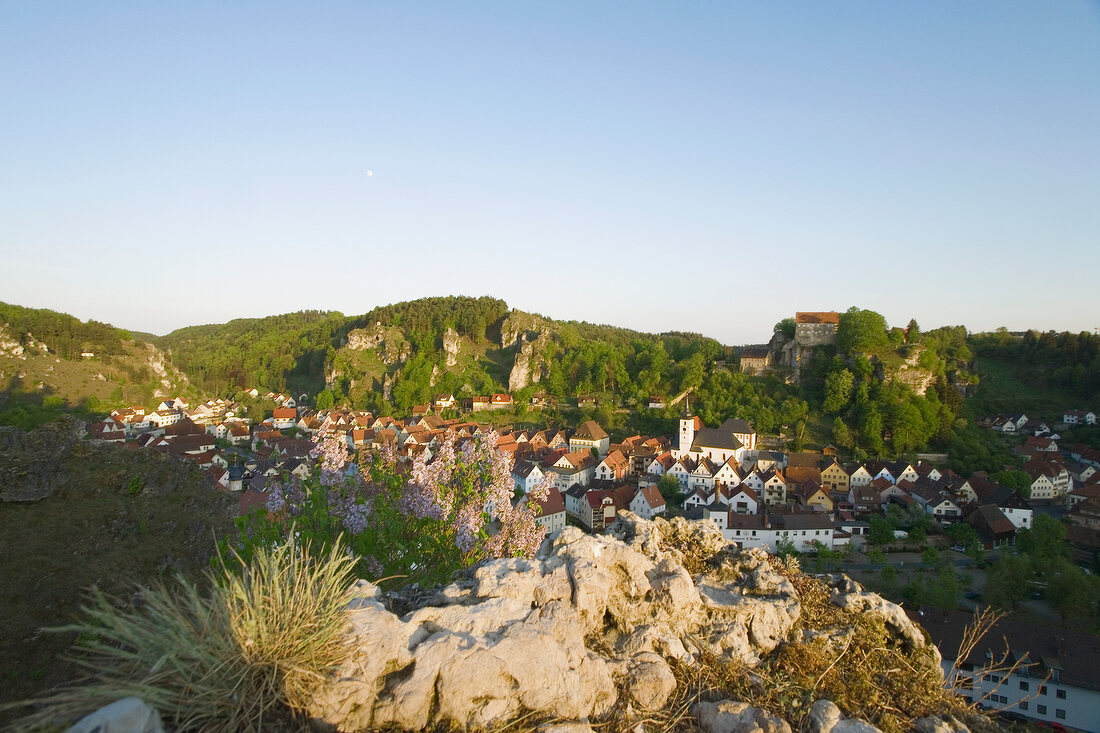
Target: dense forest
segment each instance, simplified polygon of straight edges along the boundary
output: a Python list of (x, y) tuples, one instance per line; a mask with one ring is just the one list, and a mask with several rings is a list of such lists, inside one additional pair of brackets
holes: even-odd
[(349, 323), (349, 328), (357, 328), (377, 323), (400, 328), (406, 332), (440, 340), (447, 328), (453, 328), (460, 335), (476, 341), (487, 337), (486, 331), (492, 325), (497, 324), (510, 310), (503, 300), (487, 297), (473, 298), (460, 296), (426, 298), (378, 307), (361, 316), (352, 318)]
[(347, 319), (338, 312), (302, 311), (293, 313), (254, 319), (237, 319), (224, 324), (203, 325), (178, 329), (158, 340), (158, 345), (169, 351), (176, 366), (188, 374), (191, 382), (211, 394), (229, 396), (248, 388), (270, 391), (315, 394), (323, 382), (324, 365), (331, 348), (339, 345), (339, 340), (347, 329)]
[(83, 352), (90, 352), (100, 355), (112, 355), (124, 353), (124, 344), (133, 340), (133, 336), (128, 332), (110, 325), (91, 320), (83, 322), (71, 315), (44, 309), (32, 309), (0, 302), (0, 326), (4, 326), (8, 336), (27, 346), (31, 338), (47, 345), (51, 352), (63, 359), (80, 359)]

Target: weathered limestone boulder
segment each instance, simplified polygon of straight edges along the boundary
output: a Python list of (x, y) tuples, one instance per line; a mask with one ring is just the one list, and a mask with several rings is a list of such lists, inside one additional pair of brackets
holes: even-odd
[[(567, 729), (583, 728), (615, 709), (642, 712), (663, 709), (677, 689), (677, 669), (699, 664), (702, 657), (753, 665), (789, 637), (803, 611), (795, 587), (763, 551), (734, 552), (709, 523), (641, 519), (627, 512), (603, 535), (589, 535), (569, 526), (548, 540), (535, 558), (486, 561), (443, 590), (413, 595), (387, 595), (362, 580), (354, 589), (346, 635), (354, 653), (316, 693), (307, 711), (316, 725), (346, 732), (390, 726), (416, 730), (440, 724), (486, 729), (528, 712), (570, 722)], [(697, 703), (695, 717), (707, 731), (791, 731), (788, 723), (739, 701)], [(892, 609), (858, 588), (837, 589), (835, 601), (886, 614), (888, 626), (906, 638), (921, 633), (893, 617)], [(872, 730), (863, 722), (845, 720), (822, 702), (815, 731)]]
[(83, 718), (73, 725), (66, 729), (65, 733), (165, 733), (158, 711), (136, 697), (127, 697), (106, 706)]
[(937, 648), (929, 643), (926, 632), (910, 619), (900, 606), (887, 600), (876, 594), (864, 591), (859, 584), (845, 577), (835, 582), (831, 600), (834, 604), (849, 611), (877, 614), (882, 617), (888, 629), (905, 640), (911, 649), (929, 647), (933, 653), (938, 667), (941, 657)]
[(692, 712), (702, 729), (708, 733), (791, 733), (791, 726), (781, 718), (768, 715), (763, 711), (744, 702), (727, 700), (718, 702), (699, 702), (692, 707)]
[(918, 733), (970, 733), (970, 729), (966, 724), (950, 715), (942, 718), (936, 717), (926, 717), (918, 719), (914, 723), (914, 730)]

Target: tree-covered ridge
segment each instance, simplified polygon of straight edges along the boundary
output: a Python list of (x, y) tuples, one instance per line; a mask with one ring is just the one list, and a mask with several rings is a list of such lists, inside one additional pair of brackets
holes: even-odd
[(346, 333), (348, 319), (338, 312), (300, 311), (265, 318), (237, 319), (227, 323), (188, 327), (176, 330), (161, 339), (160, 346), (171, 351), (173, 362), (190, 377), (192, 382), (213, 395), (232, 394), (244, 389), (315, 394), (323, 383), (323, 375), (326, 359)]
[(452, 328), (460, 335), (475, 341), (485, 339), (487, 328), (498, 323), (509, 311), (507, 304), (502, 300), (485, 296), (477, 298), (462, 296), (446, 296), (425, 298), (377, 307), (363, 315), (351, 319), (350, 329), (379, 323), (400, 328), (407, 334), (426, 334), (439, 339), (448, 328)]
[(26, 345), (29, 338), (45, 344), (51, 352), (64, 359), (80, 359), (83, 352), (90, 352), (100, 355), (112, 355), (124, 353), (125, 343), (133, 341), (133, 336), (128, 332), (110, 325), (92, 320), (84, 322), (71, 315), (46, 309), (34, 309), (0, 302), (0, 326), (6, 326), (7, 335)]
[(970, 372), (972, 359), (965, 327), (946, 327), (923, 333), (914, 319), (904, 328), (889, 328), (884, 317), (877, 313), (853, 307), (840, 315), (835, 348), (817, 348), (801, 381), (802, 395), (830, 421), (833, 443), (858, 456), (899, 455), (926, 448), (946, 448), (957, 431), (967, 424), (962, 418), (963, 397), (960, 393), (975, 381)]
[[(996, 362), (1010, 367), (1016, 380), (1036, 391), (1057, 390), (1062, 398), (1079, 400), (1079, 405), (1064, 405), (1061, 409), (1096, 409), (1094, 404), (1100, 394), (1100, 335), (1087, 333), (1027, 331), (1018, 335), (1001, 328), (997, 332), (974, 334), (970, 340), (979, 360)], [(1000, 407), (1006, 411), (1030, 408), (1026, 401), (1018, 404), (988, 405), (994, 408)]]

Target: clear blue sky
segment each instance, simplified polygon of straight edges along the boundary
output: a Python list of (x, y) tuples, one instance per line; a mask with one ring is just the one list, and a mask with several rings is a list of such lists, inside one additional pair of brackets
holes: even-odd
[(431, 295), (494, 295), (523, 310), (644, 330), (695, 330), (733, 344), (765, 341), (776, 321), (797, 311), (871, 307), (899, 326), (914, 316), (925, 329), (943, 325), (1082, 330), (1100, 325), (1100, 5), (1086, 1), (868, 2), (444, 3), (4, 2), (0, 7), (0, 250), (4, 267), (0, 299), (160, 333), (185, 325), (312, 308), (359, 314), (377, 305)]

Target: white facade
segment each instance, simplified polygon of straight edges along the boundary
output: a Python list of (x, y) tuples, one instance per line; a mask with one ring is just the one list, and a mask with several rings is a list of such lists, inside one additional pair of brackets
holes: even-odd
[(1017, 529), (1030, 529), (1032, 525), (1033, 510), (1014, 507), (1001, 506), (1000, 508), (1005, 517), (1009, 519)]
[(874, 478), (864, 466), (860, 466), (849, 476), (849, 488), (858, 488), (869, 484)]
[(963, 678), (961, 693), (970, 700), (985, 698), (983, 705), (994, 710), (1011, 710), (1034, 720), (1055, 722), (1068, 727), (1096, 733), (1100, 733), (1100, 691), (1062, 684), (1053, 678), (1049, 680), (1016, 674), (1005, 675), (988, 673), (981, 669), (953, 671), (954, 660), (944, 659), (942, 665), (945, 671), (945, 680), (953, 680), (952, 674)]

